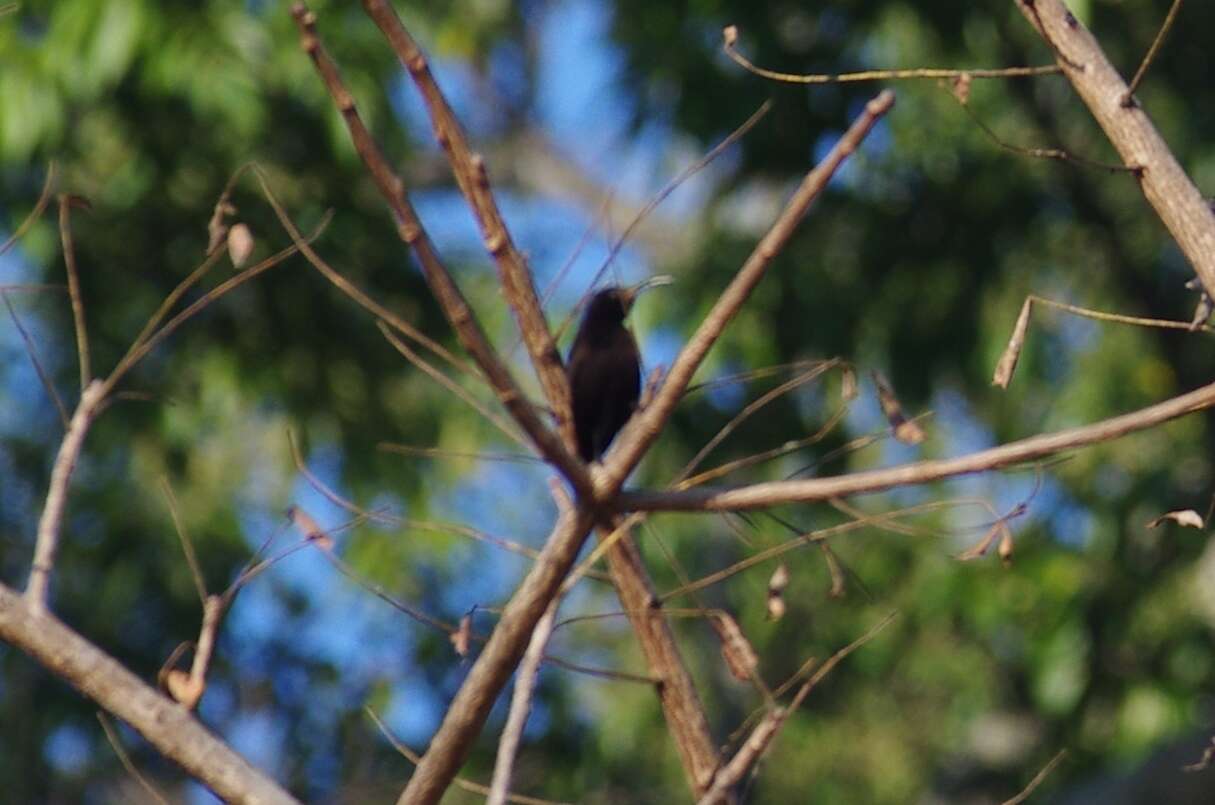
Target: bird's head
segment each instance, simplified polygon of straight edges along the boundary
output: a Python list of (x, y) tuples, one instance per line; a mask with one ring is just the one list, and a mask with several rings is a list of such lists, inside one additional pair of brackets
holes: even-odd
[(612, 286), (596, 292), (587, 305), (586, 320), (619, 323), (628, 315), (637, 297), (642, 291), (671, 284), (674, 279), (668, 275), (660, 275), (630, 286)]

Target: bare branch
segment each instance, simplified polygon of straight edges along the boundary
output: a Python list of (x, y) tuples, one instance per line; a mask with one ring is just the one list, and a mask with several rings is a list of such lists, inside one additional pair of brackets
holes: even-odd
[(1005, 801), (1002, 805), (1020, 805), (1027, 800), (1034, 790), (1036, 790), (1046, 778), (1065, 757), (1067, 753), (1067, 749), (1062, 749), (1047, 763), (1021, 792), (1015, 796)]
[(1215, 299), (1215, 216), (1198, 189), (1185, 173), (1144, 111), (1137, 106), (1125, 107), (1122, 102), (1129, 89), (1104, 54), (1096, 40), (1061, 0), (1015, 0), (1017, 7), (1054, 50), (1064, 72), (1122, 158), (1125, 165), (1142, 168), (1136, 175), (1146, 198), (1170, 232), (1200, 278), (1208, 295)]
[(596, 478), (596, 491), (602, 499), (610, 499), (658, 436), (703, 360), (727, 325), (762, 278), (772, 260), (788, 241), (803, 216), (841, 164), (853, 152), (876, 123), (894, 104), (894, 93), (886, 89), (867, 104), (864, 110), (821, 162), (809, 172), (768, 232), (718, 299), (688, 343), (676, 359), (650, 404), (634, 419), (617, 438), (615, 447), (606, 458), (603, 474)]
[(790, 503), (802, 503), (876, 492), (895, 487), (921, 484), (961, 475), (986, 471), (1041, 458), (1072, 449), (1112, 440), (1215, 405), (1215, 387), (1213, 383), (1167, 401), (1093, 424), (1037, 436), (955, 458), (923, 461), (892, 467), (826, 478), (769, 482), (734, 488), (702, 488), (684, 491), (643, 491), (622, 493), (613, 504), (621, 511), (740, 511)]
[(0, 583), (0, 639), (20, 649), (51, 672), (59, 676), (109, 712), (128, 723), (162, 754), (228, 802), (264, 805), (287, 805), (298, 801), (215, 736), (181, 706), (157, 692), (113, 659), (48, 613)]
[(504, 295), (516, 319), (547, 400), (555, 414), (558, 430), (569, 450), (575, 445), (571, 409), (571, 393), (562, 361), (536, 292), (531, 272), (524, 257), (516, 247), (502, 218), (492, 191), (483, 157), (472, 152), (461, 126), (431, 74), (425, 57), (391, 5), (383, 0), (363, 0), (363, 7), (383, 33), (420, 92), (429, 113), (436, 139), (446, 152), (458, 185), (479, 225), (486, 249), (495, 260)]
[(797, 84), (820, 84), (862, 82), (885, 80), (929, 79), (948, 79), (966, 77), (979, 79), (1020, 77), (1046, 75), (1060, 73), (1060, 68), (1055, 65), (985, 69), (950, 69), (928, 68), (902, 69), (882, 69), (840, 74), (793, 74), (774, 71), (758, 67), (737, 51), (738, 28), (731, 24), (723, 29), (723, 49), (727, 56), (752, 74), (775, 81)]
[(69, 424), (68, 415), (64, 404), (56, 389), (40, 357), (35, 343), (23, 324), (10, 300), (6, 289), (0, 289), (0, 295), (22, 340), (28, 356), (48, 396), (55, 406), (62, 424), (66, 430)]
[(80, 377), (80, 387), (82, 392), (92, 379), (90, 361), (90, 353), (83, 301), (81, 294), (70, 222), (70, 210), (74, 204), (79, 203), (76, 198), (68, 194), (59, 194), (59, 228), (76, 334)]
[(1134, 94), (1156, 56), (1175, 20), (1182, 4), (1182, 0), (1174, 0), (1162, 24), (1127, 89), (1122, 101), (1122, 106), (1130, 106), (1135, 103)]
[(507, 720), (500, 738), (487, 805), (504, 805), (507, 799), (515, 759), (530, 709), (540, 664), (544, 656), (545, 648), (552, 633), (555, 615), (561, 598), (555, 598), (535, 627), (522, 661), (516, 674), (516, 679)]
[(50, 576), (53, 569), (67, 499), (68, 487), (87, 433), (104, 399), (105, 387), (100, 381), (93, 381), (84, 391), (67, 428), (52, 469), (49, 489), (39, 522), (34, 555), (25, 594), (32, 612), (41, 613), (45, 612)]
[[(32, 210), (4, 243), (0, 245), (0, 255), (5, 254), (41, 216), (47, 206), (54, 191), (56, 172), (55, 162), (50, 162), (39, 197)], [(1, 8), (15, 8), (17, 4), (11, 4)]]
[(575, 457), (562, 440), (544, 425), (534, 408), (522, 393), (483, 332), (464, 296), (441, 261), (408, 196), (400, 179), (393, 171), (358, 114), (353, 97), (343, 83), (336, 66), (322, 46), (316, 34), (316, 17), (301, 1), (292, 5), (292, 13), (300, 32), (302, 49), (308, 54), (325, 84), (349, 131), (356, 149), (393, 214), (400, 238), (411, 248), (435, 298), (464, 347), (481, 369), (498, 397), (542, 455), (557, 467), (583, 497), (592, 497), (592, 487), (585, 465)]
[(162, 805), (169, 805), (168, 801), (138, 770), (121, 744), (120, 738), (103, 711), (98, 711), (97, 716), (108, 741), (126, 770), (132, 777), (154, 800)]

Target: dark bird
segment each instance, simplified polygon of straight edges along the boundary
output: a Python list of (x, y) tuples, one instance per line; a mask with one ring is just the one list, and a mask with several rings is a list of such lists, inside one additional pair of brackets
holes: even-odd
[(638, 403), (640, 392), (640, 356), (635, 339), (623, 324), (638, 294), (647, 288), (670, 283), (670, 277), (657, 277), (639, 284), (627, 287), (609, 287), (594, 294), (589, 301), (569, 354), (567, 368), (572, 397), (573, 416), (579, 455), (588, 462), (598, 459), (606, 450), (614, 437), (630, 418)]

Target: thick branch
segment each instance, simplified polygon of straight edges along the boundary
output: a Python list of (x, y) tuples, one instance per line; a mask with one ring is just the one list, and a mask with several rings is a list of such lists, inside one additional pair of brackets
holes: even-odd
[(790, 239), (797, 225), (838, 168), (856, 149), (881, 116), (893, 106), (895, 95), (889, 90), (885, 90), (867, 104), (864, 110), (821, 162), (809, 172), (774, 224), (721, 295), (688, 343), (679, 354), (654, 398), (617, 439), (617, 446), (606, 459), (604, 473), (596, 479), (596, 491), (604, 501), (612, 497), (660, 433), (698, 368), (717, 339), (763, 277), (772, 260)]
[(1016, 5), (1052, 48), (1063, 71), (1127, 165), (1136, 169), (1143, 193), (1196, 271), (1208, 295), (1215, 297), (1215, 217), (1202, 195), (1180, 166), (1145, 112), (1137, 103), (1124, 104), (1129, 88), (1104, 54), (1095, 38), (1075, 17), (1061, 0), (1016, 0)]
[(591, 488), (585, 466), (566, 447), (562, 440), (541, 421), (536, 410), (522, 393), (485, 335), (466, 300), (439, 257), (408, 196), (400, 179), (393, 171), (358, 114), (354, 99), (343, 83), (336, 66), (322, 46), (315, 32), (316, 17), (301, 1), (292, 5), (292, 14), (300, 31), (302, 49), (309, 55), (345, 122), (357, 151), (393, 215), (399, 236), (412, 250), (435, 298), (464, 347), (482, 370), (503, 405), (512, 415), (542, 455), (561, 471), (581, 495), (589, 495)]
[(876, 492), (895, 487), (919, 484), (1036, 460), (1068, 450), (1115, 439), (1215, 405), (1215, 382), (1170, 400), (1130, 413), (1089, 425), (1037, 436), (955, 458), (926, 461), (827, 478), (770, 482), (731, 488), (704, 487), (685, 491), (646, 491), (621, 493), (615, 504), (621, 511), (735, 511), (763, 508), (790, 503), (802, 503)]
[(518, 323), (547, 400), (556, 415), (559, 430), (567, 446), (574, 445), (570, 390), (563, 364), (541, 306), (527, 262), (515, 245), (503, 220), (490, 187), (484, 159), (472, 151), (459, 122), (436, 83), (423, 54), (390, 4), (384, 0), (363, 0), (363, 7), (384, 34), (421, 94), (428, 110), (436, 138), (448, 156), (456, 181), (479, 225), (486, 249), (495, 260), (504, 294)]
[(162, 754), (172, 760), (228, 803), (296, 803), (295, 799), (210, 732), (183, 707), (160, 694), (106, 654), (49, 614), (39, 614), (32, 601), (27, 601), (10, 588), (0, 584), (0, 638), (24, 652), (110, 712), (132, 726)]

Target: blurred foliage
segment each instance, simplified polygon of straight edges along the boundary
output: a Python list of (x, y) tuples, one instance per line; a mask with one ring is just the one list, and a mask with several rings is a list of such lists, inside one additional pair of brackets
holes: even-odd
[[(831, 542), (846, 571), (846, 596), (836, 600), (819, 550), (790, 552), (789, 615), (765, 621), (766, 564), (669, 606), (729, 608), (757, 648), (770, 686), (844, 646), (895, 607), (902, 617), (826, 679), (786, 727), (749, 789), (752, 802), (998, 802), (1017, 792), (1060, 747), (1071, 753), (1042, 789), (1062, 796), (1090, 777), (1131, 767), (1172, 741), (1212, 730), (1210, 565), (1200, 532), (1143, 525), (1165, 509), (1205, 509), (1211, 489), (1212, 432), (1200, 416), (1080, 453), (1041, 472), (1011, 473), (857, 500), (867, 513), (957, 496), (1027, 504), (1012, 565), (953, 558), (983, 536), (991, 516), (975, 506), (916, 516), (914, 535), (867, 527)], [(729, 481), (830, 473), (967, 450), (1124, 412), (1209, 381), (1213, 364), (1205, 337), (1094, 324), (1040, 309), (1011, 389), (992, 390), (989, 376), (1026, 293), (1121, 313), (1187, 320), (1196, 299), (1182, 287), (1190, 271), (1128, 175), (1020, 157), (998, 148), (935, 82), (900, 82), (896, 107), (832, 184), (711, 357), (704, 378), (792, 360), (837, 355), (890, 376), (909, 411), (936, 410), (921, 449), (884, 443), (816, 464), (850, 439), (883, 428), (868, 382), (846, 424), (817, 446), (729, 477)], [(53, 595), (63, 619), (150, 681), (175, 644), (196, 634), (200, 608), (159, 485), (171, 481), (212, 591), (230, 582), (261, 541), (284, 530), (279, 513), (302, 493), (285, 436), (290, 428), (315, 470), (355, 500), (416, 518), (461, 516), (500, 535), (536, 546), (552, 520), (542, 470), (406, 459), (376, 449), (383, 440), (458, 450), (511, 449), (484, 422), (402, 361), (363, 313), (296, 257), (208, 309), (153, 354), (122, 387), (140, 397), (116, 403), (95, 425), (77, 478)], [(111, 366), (163, 296), (202, 259), (211, 208), (233, 171), (256, 159), (302, 229), (336, 210), (319, 251), (387, 306), (452, 344), (279, 3), (30, 2), (0, 20), (0, 226), (10, 232), (32, 207), (50, 160), (60, 168), (59, 187), (93, 202), (72, 218), (97, 370)], [(981, 67), (1046, 63), (1051, 56), (1010, 2), (912, 4), (879, 0), (802, 3), (604, 3), (622, 71), (612, 79), (639, 138), (657, 122), (682, 146), (709, 147), (771, 96), (774, 111), (727, 159), (710, 202), (694, 214), (697, 249), (660, 270), (679, 276), (678, 290), (638, 306), (637, 330), (682, 338), (748, 254), (781, 199), (876, 90), (873, 85), (781, 86), (749, 76), (720, 53), (720, 28), (739, 25), (741, 52), (770, 69), (830, 73), (884, 67)], [(307, 801), (382, 801), (394, 795), (409, 769), (360, 713), (369, 704), (395, 724), (432, 726), (466, 670), (443, 636), (416, 626), (318, 564), (292, 557), (241, 594), (225, 628), (201, 717)], [(546, 669), (517, 776), (520, 791), (589, 802), (665, 802), (686, 800), (683, 778), (652, 690)], [(540, 121), (542, 21), (570, 3), (398, 2), (443, 84), (458, 71), (486, 94), (452, 96), (486, 147)], [(14, 650), (0, 648), (0, 775), (8, 802), (118, 801), (126, 777), (85, 702)], [(361, 522), (338, 537), (344, 557), (386, 591), (453, 623), (473, 605), (499, 606), (526, 564), (444, 533)], [(0, 329), (0, 579), (22, 584), (60, 426), (10, 327)], [(1215, 7), (1190, 3), (1138, 95), (1183, 165), (1207, 193), (1215, 186), (1214, 101), (1208, 43)], [(398, 165), (434, 155), (392, 54), (355, 4), (315, 3), (322, 32), (374, 133)], [(970, 107), (1006, 141), (1111, 161), (1112, 150), (1062, 77), (974, 82)], [(657, 517), (641, 544), (661, 591), (795, 536), (774, 517)], [(770, 379), (689, 396), (639, 479), (665, 483), (746, 402), (773, 385)], [(838, 373), (768, 406), (708, 457), (707, 467), (814, 433), (837, 405)], [(722, 745), (763, 698), (730, 677), (704, 621), (678, 617), (677, 628)], [(1167, 2), (1095, 0), (1072, 4), (1125, 75), (1132, 73), (1167, 10)], [(70, 403), (76, 375), (69, 308), (62, 293), (10, 294)], [(610, 618), (560, 628), (552, 650), (596, 667), (645, 667), (626, 625)], [(516, 340), (478, 244), (448, 237), (445, 254), (503, 348)], [(0, 264), (0, 282), (63, 282), (53, 209)], [(289, 243), (252, 182), (241, 181), (233, 200), (259, 240), (255, 260)], [(830, 507), (791, 507), (775, 514), (799, 530), (846, 522)], [(179, 775), (128, 732), (124, 734), (139, 766), (170, 787)], [(568, 604), (571, 614), (615, 610), (610, 590), (591, 584)], [(493, 721), (466, 772), (484, 780), (493, 760)]]

